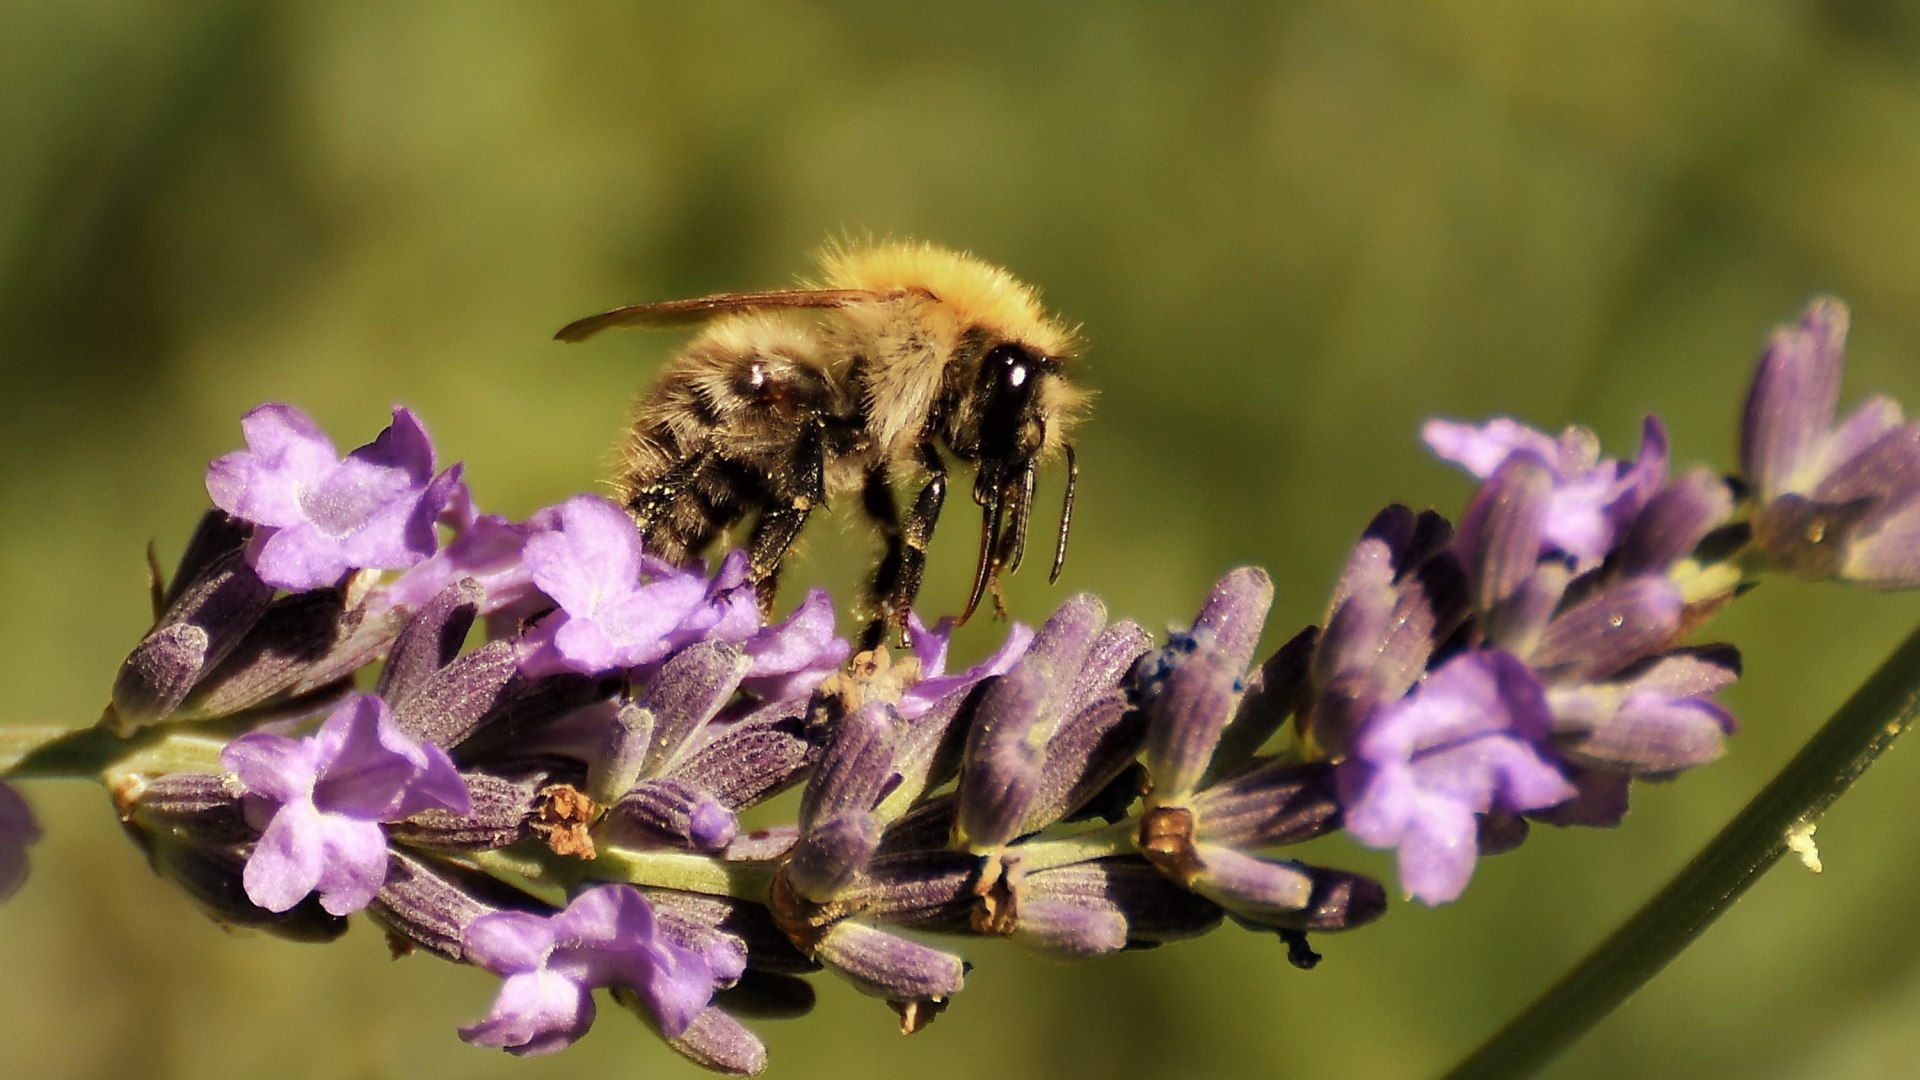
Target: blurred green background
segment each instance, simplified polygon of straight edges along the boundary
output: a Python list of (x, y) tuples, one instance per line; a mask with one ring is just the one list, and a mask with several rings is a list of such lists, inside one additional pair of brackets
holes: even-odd
[[(561, 322), (616, 303), (787, 283), (823, 239), (842, 232), (928, 237), (1005, 263), (1087, 331), (1098, 408), (1082, 442), (1081, 516), (1062, 589), (1033, 569), (1010, 584), (1017, 617), (1038, 619), (1072, 588), (1154, 628), (1188, 617), (1215, 575), (1245, 561), (1271, 566), (1280, 584), (1271, 642), (1316, 618), (1344, 550), (1373, 509), (1395, 499), (1457, 513), (1468, 483), (1425, 457), (1415, 436), (1423, 416), (1511, 414), (1551, 429), (1577, 420), (1629, 453), (1645, 411), (1670, 421), (1678, 459), (1727, 467), (1742, 383), (1763, 334), (1819, 291), (1855, 304), (1849, 390), (1920, 398), (1920, 9), (1904, 2), (1243, 4), (953, 5), (922, 15), (894, 3), (128, 5), (27, 0), (0, 6), (0, 592), (7, 723), (87, 722), (146, 620), (141, 549), (151, 536), (170, 561), (203, 503), (203, 464), (239, 443), (238, 416), (263, 399), (300, 404), (349, 447), (378, 431), (395, 400), (416, 408), (487, 507), (518, 515), (597, 483), (631, 396), (675, 344), (670, 334), (551, 344)], [(762, 1027), (779, 1077), (1430, 1076), (1480, 1040), (1650, 894), (1760, 785), (1920, 614), (1920, 599), (1772, 583), (1712, 627), (1746, 649), (1749, 677), (1726, 696), (1746, 724), (1728, 759), (1674, 786), (1642, 789), (1622, 831), (1552, 833), (1483, 866), (1463, 902), (1437, 911), (1405, 904), (1365, 932), (1317, 941), (1327, 961), (1311, 974), (1289, 969), (1276, 942), (1235, 932), (1082, 968), (1052, 966), (997, 943), (974, 947), (970, 986), (937, 1025), (903, 1041), (886, 1009), (823, 977), (815, 1016)], [(27, 888), (0, 910), (0, 1058), (10, 1076), (699, 1075), (618, 1012), (563, 1056), (525, 1062), (459, 1043), (453, 1027), (484, 1015), (495, 981), (423, 958), (395, 963), (365, 925), (327, 949), (222, 933), (147, 871), (94, 787), (30, 786), (47, 832)], [(1887, 758), (1820, 826), (1825, 875), (1783, 864), (1692, 950), (1550, 1070), (1552, 1076), (1880, 1076), (1906, 1072), (1920, 1051), (1920, 942), (1910, 913), (1920, 881), (1920, 759), (1910, 749)], [(850, 589), (874, 554), (856, 522), (817, 524), (786, 580)], [(927, 611), (961, 600), (975, 538), (964, 506), (934, 545)], [(1385, 872), (1380, 856), (1336, 841), (1319, 857)], [(960, 647), (982, 653), (1001, 631), (981, 620)]]

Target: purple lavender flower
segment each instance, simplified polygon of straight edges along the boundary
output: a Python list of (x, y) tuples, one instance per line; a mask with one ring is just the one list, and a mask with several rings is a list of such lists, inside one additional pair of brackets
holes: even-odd
[(24, 798), (10, 785), (0, 782), (0, 901), (7, 899), (24, 883), (28, 872), (27, 848), (40, 838), (41, 833)]
[(387, 868), (386, 836), (380, 824), (437, 807), (465, 815), (470, 809), (467, 789), (444, 752), (399, 731), (380, 698), (361, 695), (335, 710), (314, 736), (300, 741), (261, 731), (237, 738), (222, 751), (222, 764), (237, 776), (249, 824), (262, 831), (243, 873), (247, 894), (258, 906), (273, 912), (285, 911), (316, 890), (326, 911), (340, 916), (364, 908), (382, 884)]
[(435, 476), (433, 450), (425, 430), (410, 411), (396, 406), (391, 425), (370, 443), (339, 459), (332, 443), (304, 413), (287, 405), (269, 404), (254, 409), (242, 421), (249, 449), (219, 458), (209, 468), (205, 485), (215, 504), (236, 517), (258, 525), (249, 549), (249, 561), (266, 583), (297, 592), (333, 586), (350, 569), (401, 569), (423, 561), (436, 550), (435, 523), (459, 486), (459, 465)]
[(521, 555), (531, 529), (529, 524), (513, 522), (497, 515), (471, 513), (463, 497), (455, 501), (463, 508), (452, 515), (454, 538), (429, 559), (409, 569), (381, 593), (381, 602), (390, 607), (418, 607), (455, 582), (473, 577), (485, 590), (480, 612), (488, 616), (490, 629), (499, 632), (494, 636), (507, 636), (521, 621), (539, 613), (548, 605), (536, 588)]
[(1423, 438), (1438, 456), (1459, 465), (1480, 480), (1488, 480), (1512, 457), (1523, 455), (1537, 460), (1550, 475), (1550, 494), (1540, 536), (1543, 544), (1574, 559), (1576, 571), (1597, 566), (1642, 508), (1660, 488), (1666, 473), (1669, 440), (1657, 419), (1646, 418), (1640, 455), (1632, 463), (1601, 459), (1598, 440), (1590, 430), (1571, 426), (1557, 439), (1507, 418), (1497, 418), (1480, 427), (1444, 420), (1429, 421), (1423, 429)]
[(481, 1023), (460, 1029), (461, 1038), (478, 1045), (499, 1047), (520, 1055), (547, 1053), (565, 1048), (588, 1031), (596, 1012), (590, 991), (603, 987), (622, 987), (637, 994), (664, 1035), (677, 1036), (708, 1006), (714, 987), (714, 975), (700, 954), (667, 940), (658, 930), (654, 913), (638, 890), (628, 885), (603, 885), (581, 892), (563, 911), (547, 917), (521, 912), (502, 912), (480, 916), (467, 926), (461, 942), (467, 960), (505, 979), (488, 1017)]
[[(823, 680), (843, 666), (853, 651), (849, 642), (835, 635), (835, 613), (832, 598), (822, 589), (813, 589), (785, 622), (758, 628), (740, 644), (750, 662), (742, 685), (763, 700), (781, 700), (809, 695)], [(751, 612), (755, 603), (750, 589), (730, 594), (736, 603), (744, 603)]]
[(1605, 566), (1576, 577), (1556, 553), (1542, 553), (1539, 538), (1551, 511), (1552, 485), (1546, 467), (1530, 455), (1516, 454), (1501, 465), (1472, 500), (1452, 551), (1463, 564), (1478, 622), (1476, 638), (1527, 663), (1547, 692), (1554, 753), (1574, 767), (1568, 773), (1582, 793), (1576, 805), (1534, 815), (1561, 824), (1616, 825), (1626, 808), (1626, 780), (1633, 776), (1664, 776), (1711, 760), (1721, 752), (1733, 719), (1709, 697), (1737, 676), (1737, 656), (1729, 650), (1667, 651), (1683, 630), (1691, 601), (1705, 609), (1718, 602), (1737, 579), (1725, 575), (1703, 578), (1685, 560), (1733, 511), (1728, 486), (1704, 470), (1688, 470), (1661, 488), (1625, 527)]
[[(657, 567), (643, 560), (639, 533), (631, 517), (603, 497), (576, 496), (535, 520), (536, 532), (525, 541), (524, 558), (534, 583), (560, 607), (528, 633), (522, 668), (533, 675), (565, 670), (594, 674), (639, 666), (661, 659), (680, 646), (705, 637), (718, 625), (743, 619), (732, 594), (745, 591), (745, 572), (737, 573), (740, 588), (714, 588), (704, 576), (692, 570), (677, 570), (643, 581), (643, 570)], [(751, 608), (750, 596), (743, 596), (739, 603)], [(716, 580), (728, 578), (729, 565)]]
[(1351, 755), (1336, 772), (1349, 833), (1370, 846), (1398, 849), (1400, 877), (1408, 894), (1431, 905), (1457, 899), (1470, 877), (1477, 854), (1476, 815), (1494, 811), (1517, 813), (1549, 807), (1575, 796), (1575, 789), (1540, 748), (1549, 734), (1550, 718), (1543, 690), (1525, 664), (1505, 652), (1486, 650), (1459, 655), (1441, 666), (1411, 695), (1383, 709), (1357, 734)]
[(1020, 623), (1012, 623), (1000, 648), (976, 665), (957, 673), (947, 674), (946, 663), (951, 635), (955, 625), (953, 617), (944, 617), (930, 630), (913, 613), (909, 613), (908, 638), (911, 651), (921, 667), (921, 679), (901, 694), (896, 710), (903, 719), (914, 720), (926, 714), (935, 703), (986, 679), (1006, 674), (1027, 652), (1034, 638), (1034, 629)]
[(1753, 532), (1757, 548), (1782, 569), (1804, 578), (1839, 578), (1877, 588), (1905, 588), (1920, 582), (1920, 424), (1905, 422), (1899, 404), (1882, 396), (1869, 399), (1844, 421), (1834, 424), (1848, 322), (1847, 307), (1834, 299), (1819, 299), (1810, 304), (1797, 327), (1778, 329), (1758, 364), (1745, 406), (1741, 434), (1741, 465), (1755, 497)]

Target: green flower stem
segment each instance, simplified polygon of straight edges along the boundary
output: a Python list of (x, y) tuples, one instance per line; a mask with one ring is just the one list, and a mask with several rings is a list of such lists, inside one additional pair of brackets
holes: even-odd
[(1603, 1018), (1682, 951), (1787, 851), (1789, 835), (1802, 836), (1910, 724), (1920, 708), (1920, 629), (1906, 639), (1740, 814), (1667, 886), (1561, 980), (1447, 1074), (1453, 1078), (1497, 1078), (1530, 1076)]
[(725, 862), (713, 857), (674, 851), (638, 851), (602, 845), (596, 857), (582, 867), (587, 878), (740, 898), (762, 903), (767, 899), (775, 864), (764, 862)]
[(560, 857), (532, 844), (512, 848), (470, 853), (464, 859), (472, 866), (498, 876), (525, 882), (537, 890), (542, 886), (574, 885), (587, 881), (619, 882), (729, 897), (765, 903), (776, 864), (765, 862), (725, 862), (713, 857), (685, 852), (656, 850), (640, 851), (602, 844), (593, 860)]
[(136, 773), (160, 774), (189, 771), (220, 772), (219, 753), (230, 735), (195, 729), (153, 728), (124, 739), (98, 726), (74, 729), (54, 727), (0, 727), (0, 779), (77, 779), (97, 782)]
[(1132, 839), (1139, 827), (1138, 819), (1130, 818), (1112, 825), (1068, 836), (1038, 840), (1020, 846), (1023, 870), (1032, 873), (1117, 855), (1138, 853)]
[(86, 762), (99, 759), (103, 742), (112, 738), (95, 728), (71, 728), (51, 726), (0, 726), (0, 777), (22, 779), (93, 774), (74, 771)]

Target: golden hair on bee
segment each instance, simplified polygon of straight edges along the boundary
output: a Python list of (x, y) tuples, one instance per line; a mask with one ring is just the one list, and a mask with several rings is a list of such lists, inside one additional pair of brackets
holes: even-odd
[[(976, 468), (972, 499), (983, 509), (980, 545), (964, 621), (989, 589), (1000, 608), (999, 577), (1021, 565), (1038, 467), (1064, 455), (1068, 473), (1053, 570), (1056, 579), (1065, 553), (1077, 472), (1070, 437), (1089, 396), (1067, 376), (1079, 350), (1076, 331), (1048, 316), (1036, 293), (1003, 269), (962, 252), (922, 243), (831, 244), (817, 256), (822, 280), (802, 287), (631, 305), (575, 321), (555, 337), (576, 342), (609, 327), (705, 326), (636, 403), (614, 484), (654, 553), (678, 561), (690, 560), (730, 526), (755, 518), (748, 544), (750, 572), (764, 606), (772, 602), (779, 564), (814, 508), (854, 490), (888, 542), (873, 585), (876, 609), (868, 644), (902, 631), (924, 573), (925, 549), (945, 501), (947, 468), (942, 451)], [(918, 493), (903, 513), (892, 487), (901, 478), (918, 484)]]

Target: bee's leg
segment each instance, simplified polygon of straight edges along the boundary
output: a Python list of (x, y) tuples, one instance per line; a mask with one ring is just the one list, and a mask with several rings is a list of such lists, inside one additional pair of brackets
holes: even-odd
[(862, 493), (862, 508), (882, 534), (885, 550), (871, 586), (872, 618), (862, 635), (859, 646), (862, 651), (874, 649), (885, 643), (892, 620), (889, 600), (899, 580), (903, 549), (899, 509), (885, 464), (876, 464), (867, 470)]
[(787, 551), (804, 526), (811, 507), (765, 509), (758, 519), (750, 539), (749, 554), (749, 580), (754, 588), (763, 620), (771, 619), (777, 593), (780, 564)]
[(643, 483), (631, 483), (624, 504), (642, 533), (645, 552), (679, 566), (691, 562), (710, 541), (716, 530), (726, 524), (727, 509), (716, 501), (711, 482), (702, 483), (715, 465), (710, 454), (698, 453), (677, 462), (669, 471)]
[(922, 583), (926, 560), (926, 550), (942, 510), (947, 490), (947, 469), (933, 443), (923, 443), (919, 450), (921, 465), (928, 477), (903, 522), (901, 569), (899, 580), (892, 594), (901, 644), (905, 646), (905, 624)]
[(749, 541), (749, 580), (753, 583), (763, 618), (771, 617), (780, 565), (814, 508), (824, 503), (825, 448), (822, 427), (816, 423), (804, 429), (795, 447), (790, 472), (772, 486)]
[(924, 576), (926, 549), (942, 509), (947, 489), (947, 470), (933, 443), (923, 443), (919, 450), (920, 464), (928, 478), (903, 520), (898, 517), (891, 488), (883, 474), (870, 474), (866, 502), (869, 514), (881, 522), (888, 548), (877, 572), (873, 588), (877, 610), (875, 618), (867, 633), (868, 648), (883, 642), (891, 630), (900, 646), (906, 647), (906, 624)]

